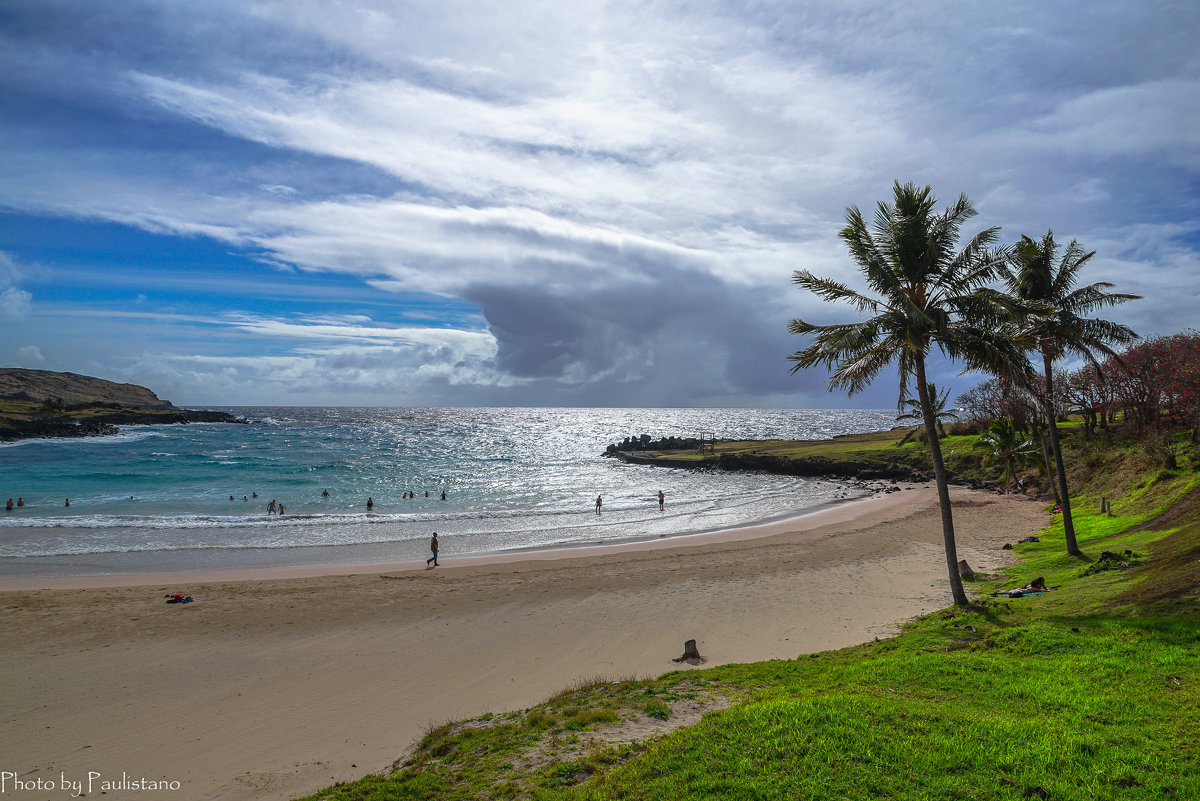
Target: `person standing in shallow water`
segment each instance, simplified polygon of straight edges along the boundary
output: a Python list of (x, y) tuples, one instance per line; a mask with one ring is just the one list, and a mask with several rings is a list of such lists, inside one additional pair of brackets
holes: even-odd
[(601, 514), (602, 501), (602, 497), (598, 494), (595, 505), (596, 509), (596, 514), (599, 515)]
[(430, 544), (430, 548), (432, 552), (432, 556), (427, 561), (427, 567), (431, 562), (433, 567), (437, 567), (438, 563), (439, 545), (437, 532), (435, 531), (432, 536)]
[(664, 507), (665, 496), (663, 491), (659, 490), (658, 495), (658, 502), (660, 511), (663, 511)]

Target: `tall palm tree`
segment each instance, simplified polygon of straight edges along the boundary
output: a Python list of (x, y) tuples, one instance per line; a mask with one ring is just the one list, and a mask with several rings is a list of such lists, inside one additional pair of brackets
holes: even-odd
[[(859, 322), (818, 325), (795, 318), (788, 327), (792, 334), (812, 335), (811, 344), (788, 358), (796, 363), (791, 372), (818, 365), (832, 369), (830, 389), (845, 389), (850, 396), (864, 389), (890, 362), (898, 363), (901, 399), (906, 397), (909, 377), (915, 380), (926, 431), (937, 430), (926, 372), (926, 360), (935, 346), (947, 356), (965, 361), (970, 368), (1000, 371), (1020, 359), (1020, 349), (996, 331), (1005, 312), (992, 296), (977, 291), (994, 278), (1005, 254), (992, 249), (1000, 230), (992, 227), (973, 236), (961, 250), (957, 249), (961, 225), (977, 213), (965, 195), (940, 214), (935, 213), (936, 200), (930, 188), (896, 182), (893, 203), (879, 202), (870, 228), (856, 206), (846, 209), (846, 227), (839, 233), (874, 297), (804, 270), (793, 273), (794, 283), (828, 301), (844, 301), (869, 318)], [(947, 477), (937, 436), (928, 437), (937, 486), (949, 579), (955, 605), (968, 604), (959, 574)]]
[(1082, 557), (1074, 531), (1067, 480), (1056, 421), (1053, 363), (1068, 353), (1077, 355), (1099, 368), (1095, 353), (1111, 357), (1116, 355), (1110, 344), (1126, 344), (1136, 339), (1138, 335), (1126, 326), (1085, 316), (1095, 310), (1137, 299), (1138, 295), (1108, 292), (1114, 285), (1103, 281), (1074, 289), (1083, 266), (1095, 255), (1095, 251), (1087, 252), (1073, 239), (1058, 258), (1059, 247), (1050, 231), (1038, 242), (1025, 235), (1011, 250), (1007, 263), (1000, 271), (1009, 291), (1023, 306), (1036, 310), (1025, 318), (1023, 325), (1032, 352), (1040, 359), (1043, 372), (1042, 386), (1036, 394), (1044, 410), (1058, 481), (1067, 553)]
[[(933, 413), (938, 439), (947, 437), (944, 427), (944, 420), (958, 420), (957, 412), (961, 410), (947, 408), (950, 388), (939, 394), (935, 383), (931, 381), (928, 385), (928, 391), (933, 407)], [(923, 412), (918, 399), (906, 398), (901, 403), (901, 407), (908, 410), (896, 416), (897, 421), (906, 420), (923, 420)], [(911, 429), (897, 444), (897, 448), (919, 437), (924, 435), (925, 429), (923, 424)]]

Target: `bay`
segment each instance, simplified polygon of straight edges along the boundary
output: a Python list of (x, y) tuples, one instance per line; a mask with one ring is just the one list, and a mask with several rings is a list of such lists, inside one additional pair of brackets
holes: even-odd
[[(813, 439), (892, 427), (895, 413), (877, 410), (256, 407), (224, 409), (254, 422), (244, 425), (128, 426), (114, 437), (24, 441), (0, 447), (0, 497), (23, 497), (27, 506), (0, 517), (0, 576), (83, 575), (388, 561), (424, 557), (430, 532), (438, 530), (444, 557), (679, 535), (750, 524), (801, 512), (846, 496), (845, 489), (830, 483), (783, 476), (678, 470), (627, 464), (601, 455), (608, 444), (629, 436), (693, 436), (706, 431), (727, 439)], [(266, 514), (272, 498), (287, 506), (283, 517)], [(594, 514), (596, 495), (604, 497), (603, 515)], [(668, 497), (663, 512), (656, 505), (659, 489)]]

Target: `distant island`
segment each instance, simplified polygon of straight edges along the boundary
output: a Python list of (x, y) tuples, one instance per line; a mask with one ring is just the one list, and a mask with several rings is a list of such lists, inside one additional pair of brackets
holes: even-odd
[(119, 433), (118, 425), (208, 422), (245, 423), (244, 419), (219, 411), (179, 409), (146, 387), (119, 383), (74, 373), (18, 368), (0, 368), (0, 442), (33, 438), (102, 436)]

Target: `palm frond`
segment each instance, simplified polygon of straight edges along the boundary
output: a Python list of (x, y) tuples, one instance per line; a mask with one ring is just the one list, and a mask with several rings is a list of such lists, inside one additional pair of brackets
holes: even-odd
[(864, 311), (877, 312), (879, 307), (879, 301), (861, 294), (841, 283), (833, 280), (818, 277), (807, 271), (798, 270), (793, 273), (793, 283), (827, 301), (843, 301), (852, 305), (860, 312)]

